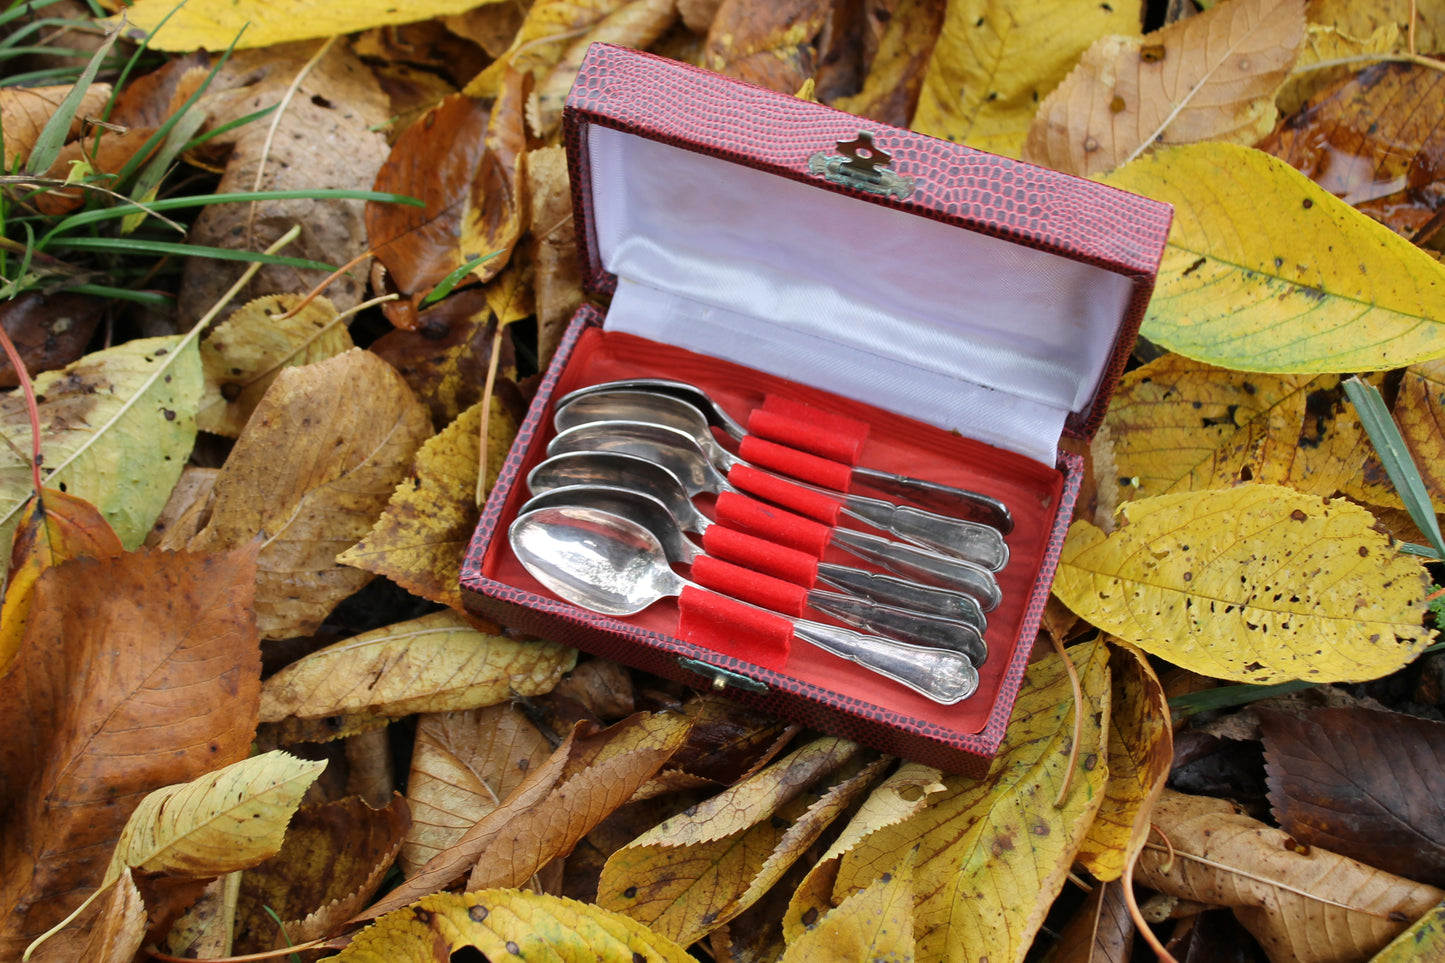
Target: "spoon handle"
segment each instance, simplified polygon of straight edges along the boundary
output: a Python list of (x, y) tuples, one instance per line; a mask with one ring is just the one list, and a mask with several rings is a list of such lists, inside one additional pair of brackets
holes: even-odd
[(982, 665), (987, 656), (987, 647), (976, 629), (966, 623), (908, 611), (833, 592), (814, 590), (806, 595), (808, 604), (813, 608), (859, 629), (888, 638), (920, 646), (962, 652), (977, 666)]
[(860, 598), (880, 604), (967, 623), (981, 634), (987, 630), (987, 621), (977, 600), (966, 593), (925, 585), (894, 576), (818, 561), (816, 568), (818, 581)]
[(1001, 591), (991, 572), (962, 560), (941, 555), (909, 545), (847, 529), (834, 529), (832, 535), (832, 543), (845, 550), (907, 579), (962, 591), (976, 599), (984, 612), (992, 611), (1001, 601)]
[(794, 637), (815, 645), (834, 655), (869, 669), (895, 681), (941, 704), (952, 705), (970, 697), (977, 689), (979, 681), (977, 669), (967, 656), (959, 652), (912, 645), (804, 620), (794, 622)]

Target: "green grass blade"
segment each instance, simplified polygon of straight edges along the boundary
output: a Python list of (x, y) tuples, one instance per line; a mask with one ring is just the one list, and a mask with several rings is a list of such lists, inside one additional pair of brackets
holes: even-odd
[(462, 279), (478, 266), (496, 256), (500, 251), (496, 251), (474, 258), (455, 269), (444, 278), (424, 297), (419, 306), (423, 308), (435, 303), (448, 295)]
[(81, 250), (115, 252), (125, 254), (157, 254), (276, 264), (310, 270), (333, 271), (334, 266), (306, 259), (228, 249), (199, 246), (139, 238), (98, 238), (61, 238), (53, 242), (54, 247)]
[(24, 170), (31, 174), (42, 174), (50, 169), (63, 147), (76, 113), (87, 90), (119, 36), (119, 28), (108, 34), (70, 91), (42, 130), (31, 151)]
[(66, 289), (72, 292), (160, 307), (172, 307), (175, 302), (174, 297), (152, 291), (140, 291), (105, 285), (88, 283), (71, 286)]
[(1384, 468), (1401, 497), (1412, 520), (1425, 536), (1438, 558), (1445, 558), (1445, 542), (1428, 491), (1410, 452), (1378, 390), (1354, 376), (1341, 382), (1374, 446)]
[(196, 137), (184, 146), (182, 150), (183, 153), (193, 150), (216, 137), (266, 116), (275, 110), (280, 106), (279, 102), (262, 109), (232, 120)]

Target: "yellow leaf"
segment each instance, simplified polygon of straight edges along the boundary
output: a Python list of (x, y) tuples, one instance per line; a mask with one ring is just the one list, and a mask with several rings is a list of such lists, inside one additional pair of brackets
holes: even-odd
[(361, 712), (396, 718), (416, 713), (483, 707), (518, 696), (532, 696), (550, 691), (575, 662), (576, 650), (545, 641), (523, 642), (480, 633), (454, 612), (439, 612), (363, 634), (332, 645), (300, 659), (265, 680), (262, 687), (260, 719), (272, 723), (290, 716), (314, 718)]
[(688, 944), (739, 915), (763, 894), (872, 779), (878, 765), (867, 767), (829, 788), (815, 801), (800, 794), (809, 786), (831, 774), (858, 752), (856, 745), (832, 737), (809, 744), (755, 776), (653, 828), (609, 857), (598, 884), (597, 903), (632, 916), (679, 943)]
[(1358, 38), (1333, 27), (1311, 23), (1306, 25), (1305, 41), (1295, 66), (1276, 96), (1276, 104), (1281, 115), (1287, 116), (1299, 110), (1311, 96), (1359, 69), (1366, 62), (1359, 62), (1320, 69), (1317, 64), (1358, 57), (1368, 54), (1382, 54), (1400, 49), (1401, 30), (1393, 23), (1382, 24), (1366, 35)]
[[(342, 35), (376, 27), (417, 21), (466, 11), (492, 0), (422, 0), (408, 3), (328, 0), (298, 0), (292, 3), (275, 0), (195, 0), (179, 7), (169, 0), (139, 0), (125, 9), (126, 22), (132, 34), (151, 34), (147, 45), (156, 50), (187, 51), (195, 49), (224, 50), (234, 42), (237, 48), (261, 47), (301, 40)], [(100, 21), (114, 27), (120, 20)]]
[(409, 466), (416, 449), (430, 433), (429, 416), (394, 369), (368, 351), (352, 350), (320, 363), (281, 370), (234, 447), (214, 485), (208, 524), (185, 545), (193, 551), (218, 551), (262, 538), (256, 601), (258, 629), (263, 638), (288, 638), (314, 631), (337, 603), (367, 583), (371, 574), (338, 565), (334, 557), (360, 540), (370, 529)]
[(893, 963), (910, 963), (914, 958), (913, 909), (914, 892), (913, 877), (914, 850), (909, 850), (896, 870), (884, 874), (864, 889), (847, 897), (837, 908), (831, 910), (788, 946), (781, 963), (855, 963), (862, 960), (889, 961)]
[(1288, 834), (1235, 811), (1228, 801), (1166, 791), (1155, 808), (1153, 820), (1170, 847), (1153, 841), (1140, 857), (1135, 881), (1182, 899), (1232, 907), (1238, 920), (1271, 952), (1272, 959), (1311, 963), (1367, 959), (1445, 897), (1445, 891), (1386, 873), (1319, 847), (1300, 849)]
[(1445, 903), (1441, 903), (1423, 915), (1375, 956), (1371, 963), (1418, 963), (1422, 960), (1445, 958)]
[(287, 314), (301, 298), (296, 295), (273, 295), (256, 299), (233, 312), (227, 319), (204, 336), (199, 349), (205, 381), (196, 422), (200, 429), (236, 438), (281, 368), (316, 363), (353, 348), (349, 332), (329, 300), (318, 296), (294, 315)]
[(1445, 44), (1445, 3), (1440, 0), (1373, 0), (1367, 4), (1354, 0), (1310, 0), (1306, 10), (1307, 19), (1312, 23), (1330, 27), (1355, 37), (1367, 37), (1382, 26), (1395, 26), (1401, 40), (1406, 39), (1412, 16), (1415, 20), (1417, 50), (1438, 52)]
[[(999, 754), (984, 780), (947, 776), (945, 786), (917, 815), (872, 833), (843, 854), (833, 895), (835, 903), (894, 869), (901, 854), (917, 845), (914, 921), (919, 959), (1021, 960), (1065, 880), (1077, 850), (1101, 802), (1107, 777), (1106, 724), (1110, 708), (1107, 646), (1098, 641), (1074, 646), (1068, 653), (1076, 664), (1084, 700), (1082, 729), (1074, 731), (1075, 701), (1067, 672), (1057, 654), (1030, 664)], [(1054, 805), (1067, 779), (1067, 791), (1060, 806)]]
[[(1445, 361), (1430, 361), (1411, 366), (1403, 372), (1392, 413), (1437, 509), (1445, 505), (1445, 422)], [(1390, 487), (1385, 500), (1373, 502), (1377, 504), (1404, 506)]]
[(1261, 152), (1230, 144), (1202, 144), (1161, 151), (1125, 166), (1102, 178), (1108, 184), (1174, 204), (1175, 217), (1143, 333), (1157, 344), (1202, 361), (1239, 370), (1297, 373), (1340, 372), (1394, 368), (1445, 354), (1445, 265), (1323, 190), (1283, 162)]
[(837, 98), (831, 104), (838, 109), (902, 127), (908, 126), (918, 100), (926, 67), (939, 34), (946, 5), (936, 0), (901, 0), (886, 25), (861, 90), (856, 94)]
[(471, 946), (491, 959), (543, 959), (564, 963), (635, 963), (639, 959), (661, 963), (696, 963), (684, 949), (629, 918), (565, 898), (516, 890), (494, 889), (461, 894), (440, 893), (390, 913), (363, 931), (335, 958), (336, 963), (434, 963), (439, 955)]
[(1429, 576), (1418, 559), (1398, 554), (1366, 510), (1341, 500), (1328, 501), (1277, 486), (1248, 484), (1234, 488), (1159, 496), (1126, 504), (1121, 511), (1127, 523), (1107, 537), (1087, 522), (1075, 522), (1065, 544), (1054, 592), (1087, 621), (1183, 668), (1213, 677), (1252, 684), (1301, 679), (1317, 682), (1358, 681), (1382, 676), (1409, 662), (1427, 642), (1421, 622)]
[(1022, 157), (1026, 161), (1085, 176), (1105, 172), (1155, 147), (1210, 141), (1253, 144), (1273, 127), (1277, 116), (1273, 97), (1294, 63), (1304, 37), (1304, 0), (1231, 0), (1143, 37), (1103, 36), (1086, 51), (1078, 67), (1043, 101), (1030, 127)]
[[(464, 612), (459, 585), (461, 562), (479, 516), (475, 498), (480, 448), (480, 418), (485, 402), (478, 402), (437, 435), (425, 442), (416, 457), (412, 477), (399, 483), (379, 521), (367, 536), (337, 557), (337, 562), (387, 577), (413, 593)], [(499, 401), (490, 403), (487, 490), (494, 483), (517, 431), (517, 424)]]
[(1149, 816), (1155, 799), (1162, 790), (1173, 763), (1171, 715), (1161, 683), (1141, 651), (1125, 642), (1110, 645), (1112, 696), (1108, 756), (1109, 777), (1103, 802), (1076, 857), (1097, 880), (1108, 881), (1120, 878), (1127, 862), (1145, 845), (1149, 832)]
[[(139, 546), (168, 498), (194, 445), (195, 411), (201, 388), (201, 370), (194, 343), (168, 337), (136, 340), (83, 357), (62, 370), (42, 373), (35, 380), (35, 392), (45, 400), (39, 405), (45, 484), (89, 502), (98, 508), (128, 551)], [(9, 547), (22, 509), (33, 492), (28, 456), (31, 434), (25, 399), (16, 391), (0, 401), (0, 433), (13, 444), (0, 446), (0, 547)]]
[(120, 837), (103, 885), (115, 880), (126, 867), (154, 874), (195, 878), (216, 876), (257, 864), (279, 851), (287, 825), (306, 791), (325, 767), (325, 761), (308, 761), (273, 751), (238, 762), (188, 782), (159, 789), (146, 796), (134, 811)]
[(1352, 406), (1346, 404), (1338, 375), (1323, 376), (1248, 374), (1217, 368), (1177, 355), (1167, 355), (1125, 375), (1106, 417), (1121, 500), (1232, 485), (1243, 479), (1283, 485), (1308, 493), (1329, 497), (1357, 476), (1372, 447)]
[(720, 4), (708, 29), (702, 66), (722, 74), (783, 93), (795, 93), (818, 71), (819, 39), (832, 13), (831, 4), (808, 0), (775, 0), (766, 4), (734, 2)]
[(1039, 102), (1064, 79), (1091, 42), (1107, 34), (1136, 34), (1141, 26), (1141, 4), (1136, 0), (1103, 3), (1085, 0), (955, 0), (949, 3), (942, 28), (925, 75), (912, 127), (921, 132), (1007, 156), (1018, 156)]

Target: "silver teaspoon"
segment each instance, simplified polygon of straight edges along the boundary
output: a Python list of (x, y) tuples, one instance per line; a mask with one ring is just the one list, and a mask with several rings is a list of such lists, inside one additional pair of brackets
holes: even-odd
[(845, 594), (796, 586), (710, 557), (685, 536), (662, 502), (640, 492), (604, 486), (578, 485), (560, 487), (534, 496), (521, 509), (522, 514), (539, 508), (576, 506), (597, 509), (642, 525), (657, 539), (669, 563), (691, 565), (691, 578), (704, 588), (789, 615), (800, 615), (804, 606), (837, 618), (853, 627), (907, 643), (962, 651), (978, 667), (987, 657), (987, 647), (976, 629), (965, 623), (874, 604)]
[[(656, 538), (641, 525), (602, 511), (574, 506), (542, 508), (519, 515), (510, 526), (509, 537), (515, 556), (536, 579), (558, 595), (578, 605), (608, 615), (634, 615), (662, 598), (682, 595), (686, 589), (706, 591), (673, 572)], [(806, 620), (788, 619), (794, 637), (891, 679), (941, 704), (952, 705), (972, 695), (978, 687), (978, 673), (972, 662), (962, 653), (907, 644)]]
[[(943, 484), (861, 466), (853, 466), (853, 474), (855, 478), (880, 490), (954, 514), (961, 513), (971, 520), (993, 526), (1006, 535), (1012, 530), (1013, 522), (1008, 506), (998, 499), (980, 493)], [(585, 387), (571, 392), (558, 400), (559, 406), (589, 394), (617, 389), (636, 389), (670, 396), (684, 401), (701, 411), (708, 423), (719, 428), (739, 442), (748, 434), (746, 428), (735, 420), (713, 399), (701, 389), (688, 383), (668, 379), (636, 378), (618, 380)]]
[(970, 624), (980, 635), (987, 630), (987, 621), (977, 599), (963, 592), (927, 585), (901, 578), (822, 561), (812, 555), (715, 523), (695, 507), (679, 480), (665, 468), (645, 459), (618, 452), (582, 451), (554, 455), (534, 467), (528, 475), (528, 488), (534, 495), (565, 486), (596, 485), (633, 490), (655, 499), (675, 527), (701, 537), (704, 552), (721, 559), (807, 586), (819, 581), (855, 596), (881, 604)]
[[(671, 428), (692, 440), (702, 456), (737, 487), (773, 500), (776, 490), (774, 485), (766, 493), (753, 488), (751, 472), (737, 478), (736, 468), (756, 470), (756, 466), (722, 448), (714, 438), (702, 413), (690, 404), (668, 396), (639, 391), (616, 391), (594, 393), (569, 401), (554, 413), (554, 424), (559, 432), (583, 425), (605, 422), (636, 422)], [(989, 525), (945, 516), (869, 497), (829, 491), (796, 480), (789, 484), (829, 495), (828, 505), (841, 504), (843, 514), (911, 542), (971, 561), (997, 573), (1005, 567), (1009, 553), (1000, 531)], [(784, 500), (778, 503), (798, 512), (797, 504)]]

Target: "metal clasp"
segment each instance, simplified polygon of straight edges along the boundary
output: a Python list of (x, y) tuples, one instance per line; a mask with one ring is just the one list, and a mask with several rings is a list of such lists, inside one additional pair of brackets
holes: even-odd
[(873, 135), (866, 131), (860, 131), (854, 140), (836, 142), (840, 155), (829, 156), (822, 152), (814, 153), (809, 160), (809, 168), (812, 173), (823, 176), (831, 182), (871, 193), (906, 198), (914, 190), (914, 178), (884, 169), (891, 163), (892, 156), (875, 145)]
[(720, 691), (729, 686), (748, 692), (763, 693), (769, 692), (769, 687), (764, 683), (736, 672), (718, 667), (702, 661), (679, 656), (675, 659), (681, 668), (708, 679), (713, 689)]

